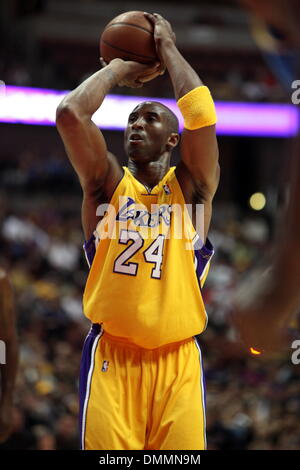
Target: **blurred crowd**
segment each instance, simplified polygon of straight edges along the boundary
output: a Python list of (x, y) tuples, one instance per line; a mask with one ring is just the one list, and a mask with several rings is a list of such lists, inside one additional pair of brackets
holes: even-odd
[[(75, 449), (79, 447), (77, 392), (81, 350), (90, 322), (82, 315), (82, 295), (88, 271), (82, 249), (83, 237), (80, 221), (81, 193), (76, 177), (66, 160), (54, 152), (52, 156), (40, 162), (30, 152), (10, 162), (0, 158), (0, 186), (2, 190), (0, 201), (0, 266), (7, 269), (14, 287), (17, 309), (20, 346), (20, 362), (15, 396), (14, 431), (10, 438), (0, 449)], [(264, 218), (243, 213), (233, 205), (216, 203), (210, 236), (216, 250), (204, 291), (204, 295), (209, 321), (207, 330), (200, 336), (206, 377), (207, 395), (207, 436), (209, 449), (298, 449), (300, 445), (299, 419), (300, 411), (300, 368), (291, 362), (290, 353), (270, 358), (252, 355), (240, 349), (234, 340), (229, 320), (233, 294), (240, 279), (268, 250), (270, 242), (270, 228)]]

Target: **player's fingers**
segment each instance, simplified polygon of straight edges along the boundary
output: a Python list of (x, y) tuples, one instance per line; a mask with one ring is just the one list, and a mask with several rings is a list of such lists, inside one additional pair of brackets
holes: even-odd
[(141, 88), (143, 85), (143, 83), (139, 80), (138, 80), (134, 82), (134, 88)]
[(160, 75), (162, 75), (164, 74), (166, 69), (165, 64), (161, 63), (162, 62), (157, 62), (155, 66), (151, 69), (149, 67), (146, 72), (146, 73), (141, 74), (138, 78), (139, 81), (143, 83), (146, 83), (150, 81)]
[(176, 36), (174, 31), (173, 30), (171, 23), (169, 21), (165, 20), (169, 29), (171, 36), (174, 42), (176, 42)]
[(161, 61), (160, 65), (157, 70), (158, 75), (163, 75), (165, 73), (166, 69), (166, 67), (164, 63), (162, 62)]
[(148, 66), (149, 70), (156, 70), (161, 66), (161, 62), (160, 61), (156, 61), (154, 62), (149, 64)]
[(153, 13), (153, 15), (155, 22), (162, 21), (164, 22), (169, 30), (170, 33), (173, 41), (176, 42), (176, 36), (173, 30), (171, 23), (162, 16), (156, 13)]
[(104, 67), (108, 65), (103, 58), (104, 57), (100, 57), (99, 60), (102, 67)]
[(144, 12), (144, 16), (151, 22), (154, 24), (155, 22), (155, 16), (154, 18), (153, 14), (146, 12)]
[(141, 67), (141, 72), (140, 76), (144, 76), (156, 73), (160, 70), (161, 66), (161, 62), (157, 61), (157, 62), (150, 64), (143, 64), (143, 67)]
[(161, 74), (159, 72), (155, 72), (153, 73), (148, 75), (148, 74), (144, 76), (139, 77), (139, 82), (143, 83), (143, 84), (148, 82), (152, 80), (157, 77), (157, 76)]
[(163, 20), (164, 19), (161, 15), (157, 13), (153, 13), (154, 18), (157, 20)]
[(160, 65), (158, 69), (160, 75), (163, 75), (164, 74), (166, 70), (166, 66), (164, 61), (162, 57), (158, 48), (157, 49), (157, 54), (160, 60)]

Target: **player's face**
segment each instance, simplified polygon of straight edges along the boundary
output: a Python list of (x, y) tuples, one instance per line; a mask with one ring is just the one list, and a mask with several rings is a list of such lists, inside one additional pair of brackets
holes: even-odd
[(130, 113), (126, 130), (124, 136), (124, 143), (127, 156), (133, 160), (144, 162), (158, 160), (161, 155), (167, 150), (166, 147), (170, 133), (167, 118), (164, 111), (160, 106), (150, 102), (146, 102), (139, 105)]

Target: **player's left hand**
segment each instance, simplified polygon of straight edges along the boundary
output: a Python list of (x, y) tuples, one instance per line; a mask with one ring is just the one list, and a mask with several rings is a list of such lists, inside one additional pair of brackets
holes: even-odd
[(154, 28), (154, 37), (156, 45), (159, 47), (161, 42), (164, 40), (171, 40), (174, 44), (176, 41), (176, 36), (169, 21), (168, 21), (160, 15), (156, 13), (151, 14), (145, 12), (144, 14), (147, 19), (153, 24)]
[(147, 19), (153, 24), (154, 28), (154, 38), (156, 46), (157, 55), (160, 61), (161, 65), (161, 76), (165, 72), (166, 68), (163, 60), (162, 51), (163, 46), (169, 41), (176, 43), (176, 36), (169, 21), (168, 21), (160, 15), (156, 13), (151, 14), (145, 12), (144, 14)]
[(13, 408), (12, 404), (8, 404), (2, 403), (0, 405), (0, 443), (5, 442), (12, 432), (13, 428)]

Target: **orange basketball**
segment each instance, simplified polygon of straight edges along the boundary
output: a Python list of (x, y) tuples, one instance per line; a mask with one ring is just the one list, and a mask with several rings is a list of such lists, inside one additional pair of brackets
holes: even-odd
[(104, 60), (108, 63), (115, 58), (120, 58), (124, 60), (131, 60), (146, 64), (153, 62), (158, 60), (156, 53), (155, 43), (153, 33), (153, 25), (144, 15), (142, 11), (131, 11), (120, 14), (107, 24), (100, 38), (100, 53)]

